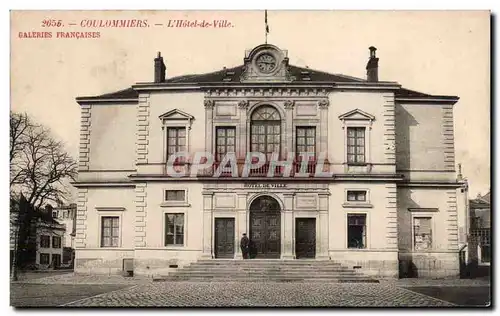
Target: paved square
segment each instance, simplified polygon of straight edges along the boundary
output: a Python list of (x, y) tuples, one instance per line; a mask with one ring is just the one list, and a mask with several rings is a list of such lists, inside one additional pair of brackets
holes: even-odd
[(89, 306), (94, 307), (140, 307), (153, 306), (176, 307), (215, 307), (238, 306), (270, 307), (305, 306), (321, 306), (325, 307), (346, 306), (366, 307), (373, 306), (454, 306), (453, 304), (389, 284), (371, 284), (351, 283), (347, 284), (331, 283), (305, 283), (293, 282), (289, 283), (253, 282), (154, 282), (147, 284), (142, 284), (120, 290), (84, 299), (65, 305), (75, 307)]

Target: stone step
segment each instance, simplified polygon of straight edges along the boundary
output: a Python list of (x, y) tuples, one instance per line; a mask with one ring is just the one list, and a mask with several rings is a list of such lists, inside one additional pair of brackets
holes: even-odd
[(241, 273), (271, 273), (294, 274), (300, 274), (304, 275), (313, 274), (332, 274), (339, 273), (337, 274), (348, 273), (356, 273), (356, 271), (351, 270), (347, 269), (327, 270), (317, 270), (313, 271), (309, 270), (303, 270), (295, 269), (297, 270), (283, 269), (197, 269), (191, 268), (187, 269), (179, 270), (173, 273), (187, 272), (185, 273), (197, 273), (201, 272), (206, 273)]
[(309, 276), (313, 277), (320, 276), (322, 277), (327, 276), (339, 276), (337, 277), (346, 276), (360, 275), (354, 272), (329, 273), (317, 273), (313, 274), (297, 273), (284, 273), (262, 272), (231, 272), (227, 273), (217, 272), (193, 272), (181, 271), (183, 272), (171, 273), (172, 276), (176, 275), (195, 276), (195, 275), (212, 276), (255, 276), (302, 276), (300, 277)]
[(328, 262), (322, 263), (291, 263), (269, 262), (197, 262), (190, 265), (209, 266), (261, 266), (265, 267), (269, 266), (292, 267), (298, 266), (301, 267), (338, 267), (342, 265), (338, 263), (326, 263)]
[(213, 259), (209, 260), (199, 260), (164, 277), (164, 281), (197, 281), (230, 282), (234, 281), (255, 282), (298, 282), (302, 281), (319, 282), (379, 282), (361, 274), (356, 270), (328, 260), (303, 259), (299, 260), (261, 259), (238, 260), (230, 259)]
[(332, 273), (289, 273), (285, 272), (265, 271), (243, 272), (221, 272), (199, 271), (179, 271), (171, 274), (169, 274), (173, 276), (178, 275), (193, 276), (197, 275), (210, 276), (296, 276), (305, 277), (309, 276), (315, 278), (313, 277), (319, 276), (323, 277), (324, 276), (345, 276), (362, 275), (353, 271), (349, 271)]
[(289, 264), (300, 263), (337, 263), (336, 261), (326, 260), (313, 260), (295, 259), (291, 260), (275, 259), (233, 259), (230, 258), (226, 259), (217, 259), (203, 260), (199, 260), (196, 262), (205, 263), (217, 263), (221, 262), (242, 263), (256, 262), (259, 263), (280, 263), (284, 264), (291, 263)]
[(191, 266), (186, 266), (181, 269), (195, 269), (218, 270), (250, 270), (254, 269), (265, 270), (280, 270), (303, 271), (326, 271), (347, 270), (355, 270), (348, 267), (337, 266), (323, 267), (315, 267), (293, 266), (250, 266), (252, 265), (246, 266), (215, 266), (211, 266), (189, 265)]
[(318, 278), (302, 277), (298, 278), (288, 277), (264, 278), (262, 277), (258, 278), (256, 277), (252, 278), (244, 277), (231, 277), (225, 278), (211, 277), (189, 277), (167, 277), (161, 280), (164, 282), (188, 281), (191, 282), (318, 282), (341, 283), (379, 283), (379, 281), (374, 279), (370, 279), (365, 277), (360, 277), (356, 278), (352, 277), (348, 278)]

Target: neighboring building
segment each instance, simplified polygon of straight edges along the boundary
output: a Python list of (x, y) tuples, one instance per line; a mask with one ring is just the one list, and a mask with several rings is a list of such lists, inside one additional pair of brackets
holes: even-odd
[[(133, 258), (135, 274), (163, 274), (201, 258), (242, 258), (238, 240), (247, 232), (254, 245), (255, 258), (264, 258), (332, 260), (360, 270), (368, 275), (393, 278), (410, 270), (418, 277), (459, 276), (459, 250), (466, 244), (467, 218), (462, 182), (456, 179), (452, 106), (460, 99), (455, 96), (431, 95), (406, 89), (396, 82), (379, 81), (377, 50), (371, 46), (366, 80), (289, 65), (287, 51), (266, 43), (246, 52), (243, 65), (204, 74), (166, 78), (166, 68), (160, 55), (154, 60), (154, 82), (139, 83), (127, 89), (98, 96), (76, 98), (81, 107), (79, 177), (74, 184), (78, 189), (78, 204), (76, 225), (76, 272), (106, 273), (119, 271)], [(291, 174), (305, 173), (307, 177), (281, 177), (286, 167), (272, 168), (279, 176), (266, 178), (270, 163), (244, 173), (245, 156), (251, 151), (263, 153), (268, 160), (275, 151), (283, 161), (292, 152), (311, 152), (313, 157), (302, 166), (300, 157), (292, 156)], [(212, 152), (216, 161), (215, 167), (196, 171), (191, 159), (177, 159), (173, 170), (188, 172), (186, 177), (173, 176), (166, 164), (169, 156), (181, 152)], [(237, 159), (230, 164), (238, 174), (233, 179), (227, 171), (219, 177), (214, 176), (226, 153), (234, 153)], [(313, 177), (319, 171), (329, 172), (328, 176)]]
[[(61, 267), (63, 253), (63, 249), (65, 226), (61, 224), (52, 218), (51, 208), (50, 206), (45, 209), (36, 209), (33, 213), (31, 223), (25, 233), (21, 238), (23, 241), (17, 245), (16, 238), (21, 232), (16, 219), (19, 215), (19, 211), (11, 211), (11, 228), (10, 239), (11, 261), (13, 257), (14, 251), (17, 247), (20, 254), (20, 267), (27, 269), (42, 269), (57, 268)], [(12, 208), (17, 208), (17, 205)]]
[(469, 200), (470, 227), (469, 250), (469, 257), (470, 261), (476, 262), (480, 265), (490, 265), (491, 261), (491, 212), (490, 191), (486, 195), (482, 196), (478, 194), (477, 198)]
[(63, 249), (62, 266), (69, 267), (73, 266), (74, 256), (74, 240), (76, 232), (76, 212), (77, 208), (76, 204), (71, 204), (67, 206), (58, 206), (52, 209), (52, 215), (54, 219), (55, 219), (65, 227), (65, 231)]

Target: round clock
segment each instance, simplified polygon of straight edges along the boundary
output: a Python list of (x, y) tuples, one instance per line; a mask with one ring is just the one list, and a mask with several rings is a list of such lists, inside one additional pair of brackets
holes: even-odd
[(268, 53), (264, 53), (257, 57), (256, 62), (256, 64), (259, 70), (264, 73), (269, 73), (276, 69), (277, 65), (276, 60), (274, 56)]

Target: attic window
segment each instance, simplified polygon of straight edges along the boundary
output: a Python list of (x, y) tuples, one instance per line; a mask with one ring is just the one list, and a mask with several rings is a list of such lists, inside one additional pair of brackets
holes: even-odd
[(231, 76), (232, 76), (236, 73), (233, 71), (229, 71), (225, 70), (225, 78), (223, 78), (223, 81), (230, 81), (232, 80)]
[(301, 71), (302, 79), (303, 80), (305, 80), (308, 81), (312, 79), (309, 77), (310, 73), (309, 71)]

